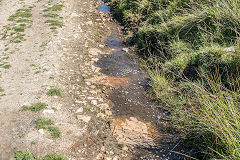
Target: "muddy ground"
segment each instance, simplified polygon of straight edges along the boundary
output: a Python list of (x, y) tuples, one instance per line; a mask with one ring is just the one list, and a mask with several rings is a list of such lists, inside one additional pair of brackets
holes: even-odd
[[(163, 110), (145, 95), (145, 88), (147, 84), (147, 74), (139, 67), (136, 57), (129, 58), (130, 51), (121, 45), (121, 29), (112, 18), (108, 10), (99, 10), (107, 12), (101, 12), (96, 8), (104, 2), (99, 1), (79, 0), (54, 1), (50, 0), (23, 0), (19, 1), (9, 0), (1, 0), (0, 5), (0, 28), (1, 34), (0, 47), (1, 69), (0, 90), (1, 94), (0, 105), (0, 160), (6, 160), (13, 159), (15, 152), (24, 150), (37, 155), (40, 159), (50, 153), (57, 153), (71, 159), (82, 160), (103, 159), (107, 160), (154, 159), (182, 159), (170, 152), (177, 141), (177, 136), (164, 132), (165, 119), (168, 113)], [(53, 122), (50, 127), (58, 128), (59, 132), (54, 136), (48, 126), (40, 128), (36, 127), (38, 118), (44, 118)], [(37, 104), (46, 104), (46, 106), (38, 110), (31, 111), (24, 108)]]

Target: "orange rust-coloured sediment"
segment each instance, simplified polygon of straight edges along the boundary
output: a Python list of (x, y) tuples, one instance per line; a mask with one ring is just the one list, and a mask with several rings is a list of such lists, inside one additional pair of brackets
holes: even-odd
[(100, 76), (98, 77), (94, 77), (90, 79), (87, 79), (86, 81), (94, 83), (98, 83), (113, 87), (125, 87), (130, 85), (131, 81), (132, 80), (128, 77), (112, 77), (104, 76)]

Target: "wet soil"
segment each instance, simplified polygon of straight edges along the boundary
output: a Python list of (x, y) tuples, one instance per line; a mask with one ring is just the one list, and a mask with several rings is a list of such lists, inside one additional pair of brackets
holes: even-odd
[(178, 135), (166, 133), (164, 125), (159, 125), (168, 123), (165, 120), (169, 114), (168, 112), (164, 110), (148, 97), (146, 90), (148, 86), (148, 75), (144, 69), (139, 66), (138, 57), (133, 53), (128, 53), (124, 51), (121, 41), (120, 33), (117, 26), (114, 23), (111, 28), (113, 33), (106, 39), (106, 45), (112, 49), (112, 54), (103, 54), (99, 60), (95, 64), (96, 66), (101, 68), (102, 73), (108, 76), (115, 77), (130, 78), (131, 82), (126, 85), (118, 86), (109, 92), (109, 98), (112, 103), (112, 107), (113, 115), (114, 119), (122, 119), (132, 117), (136, 117), (137, 119), (150, 124), (157, 130), (158, 134), (165, 135), (155, 139), (156, 146), (140, 146), (134, 145), (134, 151), (135, 159), (183, 159), (185, 158), (170, 152), (176, 144), (177, 138), (178, 140)]

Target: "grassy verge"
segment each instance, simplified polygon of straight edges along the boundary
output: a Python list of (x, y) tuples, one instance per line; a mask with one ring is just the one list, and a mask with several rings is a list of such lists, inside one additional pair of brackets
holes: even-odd
[(134, 45), (137, 49), (138, 53), (143, 56), (147, 70), (150, 76), (151, 93), (155, 96), (157, 101), (164, 107), (170, 111), (172, 120), (169, 128), (177, 131), (182, 135), (185, 146), (190, 148), (186, 154), (202, 159), (220, 158), (225, 159), (239, 159), (239, 137), (238, 122), (240, 119), (235, 115), (238, 115), (239, 109), (237, 102), (238, 97), (240, 60), (240, 2), (237, 0), (221, 0), (217, 1), (203, 0), (130, 0), (112, 0), (111, 5), (114, 16), (125, 26), (125, 32), (128, 43)]

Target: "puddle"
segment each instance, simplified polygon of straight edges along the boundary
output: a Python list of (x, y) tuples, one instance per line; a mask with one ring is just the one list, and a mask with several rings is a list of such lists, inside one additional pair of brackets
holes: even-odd
[(101, 12), (110, 13), (110, 7), (107, 5), (101, 4), (103, 5), (99, 5), (98, 8), (98, 10)]
[[(122, 51), (121, 41), (115, 31), (106, 41), (106, 43), (110, 48), (114, 49), (113, 53), (109, 55), (102, 55), (100, 59), (95, 64), (96, 66), (101, 68), (101, 72), (110, 77), (112, 81), (116, 80), (116, 83), (124, 83), (123, 85), (119, 85), (108, 95), (112, 103), (112, 109), (114, 121), (112, 128), (113, 134), (120, 144), (122, 143), (133, 146), (137, 149), (135, 154), (137, 158), (136, 159), (173, 159), (185, 159), (183, 158), (168, 152), (176, 145), (171, 140), (178, 137), (176, 135), (165, 133), (165, 128), (160, 126), (159, 122), (164, 122), (169, 113), (160, 108), (159, 106), (146, 96), (146, 89), (148, 82), (148, 76), (146, 71), (142, 70), (138, 64), (137, 58), (130, 58), (127, 53)], [(121, 78), (130, 78), (130, 81), (122, 81), (118, 79)], [(115, 79), (111, 77), (120, 77)]]

